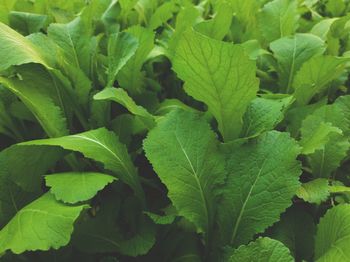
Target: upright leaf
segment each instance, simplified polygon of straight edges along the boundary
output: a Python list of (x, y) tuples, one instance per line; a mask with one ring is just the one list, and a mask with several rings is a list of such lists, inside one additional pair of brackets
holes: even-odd
[(303, 183), (296, 193), (297, 196), (307, 202), (316, 204), (320, 204), (328, 198), (330, 194), (329, 183), (328, 185), (328, 180), (323, 178), (319, 178), (313, 180), (306, 183)]
[(194, 98), (207, 104), (210, 112), (214, 115), (218, 123), (220, 131), (226, 141), (232, 140), (238, 136), (241, 130), (242, 124), (242, 117), (249, 103), (255, 96), (258, 89), (258, 81), (255, 75), (256, 68), (254, 61), (251, 61), (245, 53), (243, 47), (211, 39), (193, 31), (189, 30), (184, 33), (177, 46), (173, 62), (173, 68), (180, 78), (185, 81), (185, 91)]
[(80, 152), (86, 157), (102, 163), (104, 164), (105, 168), (111, 171), (132, 188), (141, 201), (144, 201), (144, 194), (138, 177), (137, 170), (133, 164), (128, 154), (126, 146), (120, 143), (118, 137), (112, 132), (104, 128), (93, 130), (78, 134), (57, 138), (30, 141), (19, 144), (24, 146), (31, 145), (43, 145), (58, 146), (68, 150), (71, 150)]
[(277, 59), (278, 65), (279, 82), (280, 88), (283, 92), (290, 93), (292, 86), (295, 74), (305, 62), (314, 56), (322, 54), (325, 50), (325, 46), (323, 41), (319, 37), (309, 34), (299, 34), (301, 33), (293, 35), (295, 36), (281, 38), (271, 43), (270, 47), (273, 52), (276, 59)]
[(349, 219), (350, 213), (350, 204), (344, 204), (334, 207), (327, 211), (326, 215), (321, 219), (317, 229), (317, 232), (315, 246), (315, 261), (319, 262), (338, 261), (350, 261), (350, 249), (348, 248), (349, 244), (350, 232), (350, 223)]
[(228, 169), (230, 173), (226, 183), (222, 200), (219, 206), (219, 219), (220, 235), (224, 243), (237, 247), (241, 244), (246, 244), (256, 233), (260, 233), (279, 219), (280, 214), (291, 204), (291, 200), (299, 186), (300, 165), (296, 158), (300, 151), (296, 141), (290, 138), (288, 134), (275, 131), (270, 131), (260, 136), (256, 141), (252, 141), (237, 148), (228, 156)]
[(144, 86), (144, 76), (143, 72), (141, 72), (143, 64), (154, 46), (154, 34), (151, 30), (144, 28), (140, 26), (135, 26), (129, 28), (126, 32), (132, 35), (137, 39), (139, 44), (135, 53), (132, 57), (120, 71), (117, 77), (120, 86), (130, 91), (131, 94), (137, 94), (142, 93), (142, 89)]
[(296, 0), (275, 0), (265, 4), (261, 11), (259, 15), (259, 25), (263, 35), (268, 42), (270, 42), (280, 38), (294, 34), (295, 31), (298, 26), (299, 13), (298, 12), (298, 4)]
[(28, 251), (43, 250), (45, 251), (51, 248), (57, 249), (68, 244), (71, 235), (73, 231), (73, 224), (80, 214), (83, 209), (87, 207), (86, 205), (74, 206), (67, 206), (55, 200), (54, 196), (47, 192), (46, 194), (34, 201), (20, 210), (15, 216), (0, 232), (0, 254), (7, 250), (11, 250), (13, 253), (18, 254)]
[(216, 187), (223, 182), (225, 175), (223, 158), (218, 151), (218, 143), (215, 133), (211, 131), (209, 125), (196, 114), (185, 111), (176, 110), (169, 113), (149, 134), (144, 143), (144, 147), (147, 157), (163, 183), (165, 184), (168, 190), (168, 195), (180, 214), (196, 225), (198, 231), (205, 233), (208, 241), (215, 214), (215, 201), (218, 195)]
[(122, 68), (129, 60), (135, 53), (138, 47), (138, 39), (131, 34), (125, 32), (119, 33), (111, 34), (109, 38), (108, 45), (108, 68), (107, 72), (108, 76), (108, 81), (107, 86), (112, 87), (115, 79), (118, 73)]

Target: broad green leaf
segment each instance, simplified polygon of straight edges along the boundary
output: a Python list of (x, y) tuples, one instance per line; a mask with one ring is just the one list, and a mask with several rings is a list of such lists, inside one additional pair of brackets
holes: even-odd
[(198, 24), (194, 27), (196, 31), (200, 32), (202, 34), (214, 39), (221, 40), (225, 37), (229, 31), (230, 25), (231, 27), (232, 17), (233, 11), (230, 5), (224, 2), (219, 5), (213, 18), (209, 20), (204, 21)]
[(116, 102), (120, 104), (126, 108), (133, 114), (139, 117), (143, 120), (144, 124), (150, 128), (154, 126), (155, 117), (151, 114), (143, 107), (136, 104), (133, 99), (129, 96), (127, 92), (121, 88), (105, 88), (105, 89), (95, 95), (94, 98), (96, 100), (110, 100)]
[(105, 168), (113, 172), (119, 178), (133, 189), (135, 193), (140, 199), (142, 201), (144, 201), (144, 194), (138, 177), (137, 170), (133, 164), (127, 151), (126, 146), (120, 143), (118, 137), (112, 132), (104, 128), (93, 130), (73, 135), (58, 138), (35, 140), (22, 143), (19, 145), (43, 145), (58, 146), (68, 150), (77, 151), (81, 153), (86, 157), (94, 160), (103, 163)]
[(144, 28), (140, 26), (129, 27), (126, 32), (132, 35), (137, 39), (139, 44), (137, 49), (135, 53), (120, 71), (118, 74), (117, 79), (120, 86), (127, 90), (132, 94), (137, 94), (142, 93), (144, 85), (144, 76), (143, 72), (141, 72), (143, 64), (154, 46), (154, 34), (151, 30)]
[(296, 0), (275, 0), (265, 4), (261, 11), (259, 15), (259, 25), (263, 35), (268, 42), (270, 42), (280, 38), (294, 34), (294, 33), (298, 26), (299, 13), (298, 12), (298, 4)]
[(337, 79), (344, 71), (346, 64), (349, 60), (348, 58), (344, 58), (329, 56), (317, 56), (319, 57), (314, 57), (304, 63), (300, 70), (296, 73), (293, 84), (293, 87), (295, 91), (294, 96), (296, 100), (299, 105), (306, 105), (315, 95), (324, 91), (327, 89), (329, 83), (333, 80)]
[(31, 63), (38, 63), (48, 67), (39, 51), (29, 40), (9, 27), (4, 24), (0, 22), (0, 47), (1, 45), (0, 54), (1, 59), (0, 64), (0, 71), (5, 70), (11, 66), (24, 64)]
[(120, 33), (116, 33), (109, 36), (108, 47), (108, 71), (107, 69), (108, 81), (107, 86), (112, 87), (116, 77), (118, 73), (129, 60), (135, 53), (138, 47), (138, 39), (131, 34), (124, 32)]
[(156, 115), (164, 115), (176, 109), (181, 109), (187, 111), (195, 112), (196, 110), (193, 108), (185, 104), (181, 101), (177, 99), (165, 99), (164, 101), (159, 104), (159, 108), (154, 112)]
[(271, 43), (270, 46), (278, 63), (278, 67), (277, 69), (279, 76), (279, 80), (280, 90), (287, 93), (291, 92), (295, 74), (305, 62), (314, 56), (322, 54), (325, 50), (325, 45), (323, 41), (318, 37), (314, 35), (308, 34), (302, 34), (298, 33), (293, 36), (289, 37), (284, 37), (277, 40)]
[(90, 199), (96, 195), (98, 191), (102, 190), (107, 184), (111, 183), (116, 179), (113, 177), (105, 174), (93, 172), (69, 172), (65, 173), (51, 174), (45, 177), (46, 185), (50, 188), (50, 192), (54, 195), (56, 199), (64, 202), (73, 204), (78, 202), (85, 201)]
[(255, 141), (248, 142), (233, 150), (228, 156), (227, 170), (230, 172), (225, 186), (222, 200), (219, 206), (219, 218), (220, 236), (224, 243), (237, 247), (241, 244), (245, 244), (252, 239), (255, 234), (263, 232), (267, 227), (279, 220), (279, 216), (285, 209), (291, 205), (291, 200), (299, 186), (300, 164), (296, 159), (300, 151), (299, 147), (296, 142), (286, 133), (282, 133), (275, 131), (271, 131), (262, 135)]
[(14, 218), (0, 231), (0, 254), (7, 250), (11, 250), (13, 253), (18, 254), (28, 251), (41, 250), (57, 249), (68, 244), (71, 235), (73, 231), (73, 224), (80, 214), (83, 209), (87, 207), (87, 205), (74, 206), (67, 206), (55, 200), (54, 196), (49, 193), (47, 193), (36, 200), (18, 211)]
[(263, 238), (259, 238), (255, 241), (250, 243), (250, 244), (245, 246), (241, 246), (233, 252), (233, 254), (229, 257), (228, 262), (241, 262), (245, 261), (254, 262), (293, 262), (294, 260), (290, 253), (289, 249), (280, 242), (276, 240), (265, 237)]
[(256, 67), (255, 62), (249, 59), (241, 46), (223, 42), (208, 38), (191, 30), (184, 33), (177, 46), (173, 62), (173, 68), (179, 77), (186, 82), (184, 86), (186, 92), (191, 96), (198, 100), (207, 104), (210, 112), (214, 115), (218, 123), (220, 131), (226, 142), (238, 137), (242, 127), (242, 117), (247, 107), (256, 95), (258, 88), (258, 80), (255, 76)]
[(10, 180), (18, 186), (28, 192), (41, 192), (42, 177), (50, 168), (54, 167), (55, 163), (63, 156), (63, 150), (60, 148), (54, 148), (46, 146), (39, 146), (23, 147), (16, 144), (8, 148), (7, 148), (0, 152), (0, 176)]
[(323, 178), (319, 178), (306, 183), (303, 183), (296, 193), (297, 196), (307, 202), (316, 204), (320, 204), (328, 198), (330, 193), (329, 189), (328, 180)]
[(31, 13), (23, 12), (11, 11), (9, 15), (10, 25), (13, 28), (21, 32), (26, 35), (27, 35), (38, 32), (44, 27), (47, 21), (48, 17), (47, 15), (43, 15)]
[(344, 205), (339, 205), (328, 210), (325, 216), (321, 219), (317, 229), (317, 232), (315, 246), (315, 261), (320, 262), (343, 261), (350, 261), (350, 249), (348, 248), (349, 244), (350, 232), (349, 218), (350, 214), (350, 204), (342, 204)]
[(284, 117), (284, 113), (293, 100), (292, 96), (278, 99), (270, 99), (262, 97), (253, 100), (249, 105), (243, 117), (243, 126), (241, 134), (241, 137), (249, 137), (257, 135), (265, 131), (269, 131), (276, 127), (277, 124), (282, 121)]
[(62, 136), (68, 134), (67, 125), (65, 117), (63, 114), (61, 104), (55, 104), (53, 100), (53, 94), (55, 91), (56, 85), (51, 75), (43, 69), (36, 67), (32, 67), (32, 65), (26, 65), (23, 70), (19, 70), (20, 74), (20, 78), (16, 77), (8, 78), (0, 77), (0, 83), (21, 99), (26, 106), (33, 114), (42, 127), (49, 136), (52, 137)]
[(292, 206), (285, 213), (281, 215), (280, 221), (275, 224), (269, 231), (269, 235), (270, 237), (280, 241), (289, 248), (294, 258), (298, 261), (307, 260), (305, 261), (310, 261), (314, 253), (314, 239), (316, 230), (316, 226), (313, 217), (309, 214), (307, 209), (302, 206)]
[(216, 187), (223, 182), (225, 175), (223, 158), (218, 151), (218, 142), (215, 133), (211, 131), (208, 124), (196, 114), (184, 111), (176, 110), (168, 114), (158, 123), (157, 127), (150, 131), (144, 143), (144, 148), (148, 159), (161, 180), (167, 187), (169, 197), (181, 216), (183, 216), (196, 225), (198, 231), (205, 233), (208, 241), (211, 229), (214, 222), (215, 208), (215, 204), (218, 194)]
[(318, 118), (312, 115), (310, 115), (303, 121), (301, 129), (301, 137), (300, 144), (302, 148), (302, 154), (308, 155), (314, 153), (316, 150), (323, 149), (326, 143), (329, 141), (331, 133), (336, 133), (342, 135), (342, 130), (334, 126), (330, 123), (320, 122)]
[(0, 1), (0, 22), (8, 24), (8, 17), (11, 10), (13, 10), (14, 5), (16, 4), (17, 0), (4, 0)]
[(335, 21), (339, 19), (340, 18), (325, 18), (327, 19), (322, 19), (321, 21), (314, 25), (310, 32), (311, 33), (319, 37), (324, 40), (327, 40), (327, 36), (331, 28), (331, 26)]
[(80, 17), (78, 17), (69, 23), (65, 24), (52, 23), (48, 28), (48, 36), (60, 47), (64, 57), (66, 63), (80, 69), (85, 72), (89, 72), (90, 62), (90, 55), (89, 44), (88, 44), (90, 37), (89, 37), (87, 25), (84, 24)]

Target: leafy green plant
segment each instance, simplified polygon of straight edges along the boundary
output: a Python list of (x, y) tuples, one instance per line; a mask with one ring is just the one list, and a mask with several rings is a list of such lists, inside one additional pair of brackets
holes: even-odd
[(42, 1), (22, 0), (0, 0), (0, 261), (7, 261), (192, 261), (235, 261), (239, 262), (262, 261), (350, 261), (350, 181), (349, 177), (350, 121), (349, 69), (350, 65), (350, 2), (343, 0), (101, 0)]

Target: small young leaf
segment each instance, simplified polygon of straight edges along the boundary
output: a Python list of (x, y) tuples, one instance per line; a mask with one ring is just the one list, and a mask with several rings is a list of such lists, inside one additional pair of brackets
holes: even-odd
[(306, 183), (303, 183), (296, 193), (297, 196), (307, 202), (317, 204), (319, 205), (329, 197), (330, 193), (329, 187), (327, 179), (319, 178)]
[(46, 185), (51, 188), (50, 191), (55, 197), (56, 199), (64, 202), (73, 204), (79, 202), (88, 200), (95, 196), (97, 192), (104, 188), (108, 184), (113, 182), (116, 178), (105, 174), (92, 172), (69, 172), (65, 173), (51, 174), (45, 177)]

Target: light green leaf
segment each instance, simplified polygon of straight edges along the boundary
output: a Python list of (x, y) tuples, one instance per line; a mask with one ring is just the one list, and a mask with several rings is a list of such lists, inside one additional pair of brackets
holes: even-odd
[(17, 0), (4, 0), (0, 1), (0, 22), (8, 24), (8, 16), (11, 10), (13, 10), (14, 5), (16, 4)]
[(141, 93), (144, 86), (144, 75), (141, 71), (143, 65), (148, 55), (154, 47), (154, 34), (151, 30), (144, 28), (140, 26), (134, 26), (127, 29), (126, 32), (131, 34), (137, 39), (139, 44), (137, 49), (135, 53), (129, 61), (125, 65), (120, 71), (117, 77), (120, 86), (127, 90), (132, 94), (137, 94)]
[(321, 21), (314, 25), (310, 32), (311, 33), (319, 37), (323, 40), (327, 40), (327, 36), (330, 30), (332, 25), (335, 21), (339, 19), (340, 18), (324, 18), (326, 19), (322, 19)]
[(291, 200), (299, 186), (300, 164), (296, 159), (300, 150), (296, 142), (290, 137), (288, 133), (282, 133), (275, 131), (270, 131), (260, 136), (256, 141), (252, 141), (235, 148), (228, 156), (227, 170), (230, 172), (226, 183), (222, 200), (219, 206), (219, 218), (220, 236), (225, 244), (230, 244), (235, 247), (246, 243), (253, 238), (255, 234), (263, 232), (267, 227), (279, 220), (280, 215), (285, 209), (291, 205)]
[(284, 117), (284, 113), (288, 107), (293, 101), (293, 97), (289, 96), (290, 97), (281, 98), (277, 99), (259, 98), (254, 99), (249, 105), (243, 117), (243, 126), (242, 130), (241, 137), (249, 137), (253, 136), (258, 135), (262, 132), (272, 130), (278, 123), (282, 121)]
[(290, 94), (295, 74), (300, 68), (302, 64), (314, 56), (322, 54), (325, 50), (325, 45), (323, 41), (318, 37), (310, 34), (302, 34), (298, 33), (293, 36), (289, 37), (284, 37), (277, 40), (271, 43), (270, 46), (278, 63), (278, 68), (280, 90)]
[(316, 150), (323, 149), (325, 145), (330, 139), (330, 134), (333, 133), (342, 134), (342, 130), (334, 126), (330, 123), (320, 122), (320, 120), (317, 116), (310, 115), (302, 122), (301, 133), (301, 137), (300, 144), (302, 147), (302, 154), (308, 155), (314, 153)]
[(349, 58), (343, 58), (331, 56), (317, 56), (319, 57), (314, 57), (304, 63), (300, 70), (296, 73), (293, 84), (293, 87), (295, 91), (294, 96), (296, 100), (299, 105), (306, 105), (315, 95), (324, 91), (327, 89), (329, 83), (333, 80), (337, 79), (344, 71), (346, 64), (349, 60)]
[[(50, 137), (62, 136), (68, 134), (67, 125), (65, 117), (63, 114), (61, 104), (54, 104), (54, 97), (53, 93), (55, 92), (56, 85), (51, 75), (43, 69), (31, 65), (27, 65), (18, 70), (20, 74), (20, 78), (16, 77), (8, 78), (0, 77), (0, 83), (21, 99), (21, 100), (32, 113), (45, 131)], [(15, 50), (10, 52), (16, 52)]]
[(255, 241), (250, 243), (250, 244), (245, 246), (241, 246), (233, 252), (228, 261), (231, 262), (241, 262), (245, 261), (254, 262), (293, 262), (294, 260), (290, 253), (289, 249), (280, 242), (271, 238), (263, 237), (264, 238), (259, 238)]
[(222, 40), (229, 31), (231, 25), (233, 13), (233, 11), (230, 5), (224, 2), (223, 2), (219, 5), (218, 5), (217, 9), (213, 18), (209, 20), (207, 20), (195, 25), (195, 30), (206, 36), (219, 40)]
[(46, 194), (34, 201), (20, 210), (15, 216), (0, 232), (0, 254), (7, 250), (11, 250), (13, 253), (18, 254), (28, 251), (41, 250), (57, 249), (68, 244), (71, 235), (73, 231), (73, 224), (80, 214), (83, 209), (87, 207), (87, 205), (74, 206), (67, 206), (55, 200), (54, 196), (47, 192)]
[(243, 47), (211, 39), (193, 31), (189, 30), (184, 33), (177, 46), (175, 55), (173, 59), (173, 68), (180, 78), (185, 81), (184, 89), (191, 96), (198, 100), (207, 104), (210, 112), (214, 115), (218, 123), (220, 131), (226, 142), (238, 137), (242, 126), (242, 117), (248, 105), (255, 96), (258, 89), (258, 80), (255, 76), (256, 67), (254, 61), (250, 60), (244, 51)]
[(268, 42), (270, 42), (280, 38), (294, 34), (294, 33), (298, 26), (299, 15), (298, 10), (298, 4), (296, 0), (275, 0), (265, 4), (260, 13), (258, 17), (260, 29), (263, 35)]
[(350, 261), (350, 249), (348, 248), (349, 244), (350, 232), (350, 223), (349, 219), (350, 213), (350, 204), (343, 204), (334, 207), (327, 211), (326, 215), (321, 219), (317, 229), (316, 241), (315, 246), (315, 261), (320, 262), (345, 261)]
[(161, 26), (162, 26), (162, 24), (167, 22), (171, 17), (172, 19), (173, 13), (178, 9), (173, 1), (169, 1), (171, 2), (166, 2), (157, 8), (153, 15), (152, 15), (150, 19), (149, 26), (152, 30), (154, 30)]
[(124, 32), (120, 33), (116, 33), (109, 36), (108, 47), (108, 68), (107, 72), (108, 76), (108, 82), (107, 86), (112, 87), (116, 77), (119, 72), (122, 68), (129, 60), (135, 53), (138, 47), (138, 39), (131, 34)]
[(78, 151), (86, 157), (94, 160), (103, 163), (105, 168), (113, 172), (119, 178), (133, 189), (135, 193), (140, 199), (142, 201), (144, 201), (144, 194), (138, 177), (137, 170), (133, 164), (128, 154), (126, 146), (120, 143), (118, 137), (112, 132), (104, 128), (93, 130), (73, 135), (58, 138), (35, 140), (22, 143), (19, 145), (43, 145), (58, 146), (68, 150)]
[(165, 225), (172, 224), (174, 221), (176, 217), (177, 216), (172, 214), (166, 215), (159, 215), (154, 213), (148, 212), (143, 212), (156, 224), (161, 225)]
[(102, 190), (107, 184), (112, 183), (116, 178), (105, 174), (93, 172), (68, 172), (66, 173), (50, 174), (45, 177), (46, 185), (51, 188), (50, 191), (55, 197), (56, 199), (64, 202), (73, 204), (78, 202), (85, 201), (90, 199), (96, 195), (98, 191)]
[(129, 96), (127, 92), (121, 88), (105, 88), (105, 89), (95, 95), (94, 98), (96, 100), (110, 100), (116, 102), (120, 104), (130, 111), (133, 114), (141, 118), (142, 119), (144, 124), (151, 129), (154, 125), (155, 117), (151, 114), (143, 107), (136, 104), (133, 99)]
[(209, 125), (196, 114), (185, 111), (175, 110), (168, 114), (159, 122), (158, 126), (149, 132), (148, 136), (144, 142), (144, 148), (148, 159), (161, 180), (167, 187), (169, 197), (181, 216), (183, 216), (196, 225), (198, 231), (206, 233), (207, 241), (214, 221), (215, 207), (215, 203), (218, 193), (215, 188), (224, 181), (225, 175), (223, 157), (218, 151), (218, 143), (215, 133), (211, 131)]
[(48, 67), (41, 54), (31, 42), (26, 38), (9, 27), (4, 24), (0, 22), (0, 55), (1, 59), (0, 64), (0, 71), (5, 70), (11, 66), (24, 64), (31, 63), (38, 63)]
[(320, 204), (328, 198), (330, 193), (329, 189), (328, 180), (323, 178), (319, 178), (306, 183), (303, 183), (296, 193), (297, 196), (307, 202), (315, 204)]

